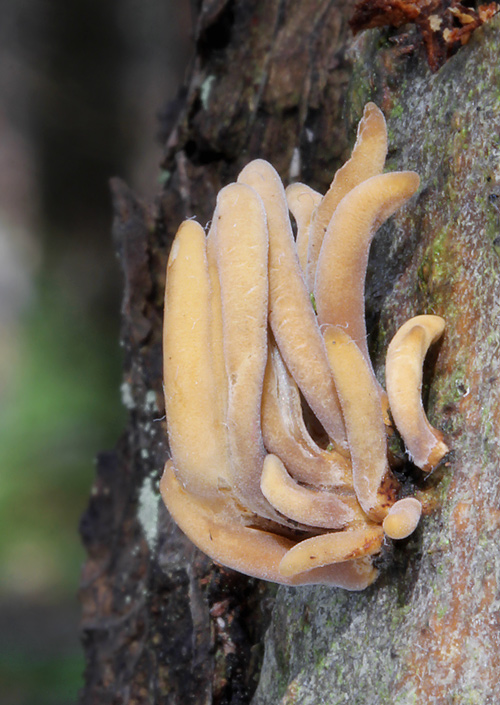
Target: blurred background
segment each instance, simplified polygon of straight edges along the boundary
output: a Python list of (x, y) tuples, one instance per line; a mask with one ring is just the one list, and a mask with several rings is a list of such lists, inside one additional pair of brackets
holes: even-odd
[(110, 235), (112, 215), (108, 179), (118, 174), (141, 196), (151, 199), (159, 189), (158, 114), (176, 94), (190, 57), (191, 12), (189, 0), (0, 0), (0, 583), (0, 704), (5, 705), (58, 705), (76, 703), (84, 664), (78, 636), (79, 607), (76, 596), (83, 553), (78, 534), (78, 520), (86, 504), (94, 473), (93, 459), (98, 451), (114, 446), (124, 424), (125, 415), (120, 400), (121, 363), (118, 343), (121, 278)]

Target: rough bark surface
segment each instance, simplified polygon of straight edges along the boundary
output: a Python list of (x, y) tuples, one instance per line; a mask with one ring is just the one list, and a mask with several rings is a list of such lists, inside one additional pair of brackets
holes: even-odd
[[(166, 144), (163, 191), (155, 204), (142, 205), (122, 183), (114, 181), (115, 239), (125, 277), (122, 342), (125, 356), (123, 399), (130, 413), (129, 424), (115, 451), (99, 457), (96, 482), (81, 531), (89, 555), (82, 575), (83, 633), (88, 668), (81, 704), (132, 703), (285, 705), (415, 703), (494, 703), (500, 678), (499, 551), (495, 540), (500, 529), (500, 394), (499, 272), (500, 124), (499, 21), (486, 25), (437, 73), (432, 76), (411, 36), (392, 41), (392, 32), (371, 29), (353, 43), (347, 24), (353, 3), (304, 0), (265, 0), (254, 2), (214, 0), (201, 4), (196, 31), (196, 55), (186, 87), (164, 116)], [(386, 346), (397, 327), (414, 313), (434, 312), (447, 319), (447, 333), (429, 368), (428, 399), (431, 420), (445, 431), (454, 451), (447, 465), (426, 481), (414, 474), (427, 513), (413, 538), (397, 544), (375, 585), (359, 595), (325, 587), (275, 588), (215, 566), (180, 534), (159, 500), (157, 484), (167, 453), (161, 382), (161, 322), (165, 264), (171, 238), (182, 219), (195, 215), (202, 224), (210, 218), (217, 192), (252, 158), (262, 156), (275, 164), (285, 181), (300, 179), (323, 191), (346, 154), (363, 106), (368, 99), (377, 102), (389, 119), (389, 169), (415, 169), (423, 180), (418, 196), (377, 235), (372, 252), (367, 288), (367, 304), (375, 358), (381, 375)]]

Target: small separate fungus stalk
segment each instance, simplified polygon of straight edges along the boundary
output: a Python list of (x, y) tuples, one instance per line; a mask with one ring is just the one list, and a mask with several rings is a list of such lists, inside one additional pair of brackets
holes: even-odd
[(438, 340), (444, 331), (445, 323), (441, 317), (434, 315), (421, 315), (408, 320), (397, 332), (389, 345), (386, 361), (386, 384), (392, 415), (397, 428), (403, 438), (408, 452), (413, 462), (425, 472), (432, 470), (442, 459), (449, 449), (442, 439), (442, 434), (431, 426), (426, 417), (421, 400), (422, 370), (424, 359), (431, 344)]
[[(368, 353), (364, 315), (364, 284), (369, 247), (377, 227), (415, 193), (420, 179), (412, 172), (382, 173), (387, 147), (386, 123), (380, 110), (371, 103), (366, 106), (351, 159), (338, 171), (325, 197), (303, 184), (290, 185), (286, 192), (276, 171), (263, 159), (248, 163), (235, 182), (220, 191), (208, 236), (193, 219), (182, 224), (172, 246), (167, 269), (164, 328), (164, 382), (166, 413), (171, 455), (160, 484), (161, 495), (175, 522), (202, 551), (226, 566), (252, 576), (289, 585), (322, 583), (359, 591), (369, 586), (378, 576), (372, 557), (383, 549), (384, 539), (404, 539), (416, 529), (421, 515), (421, 503), (412, 497), (396, 500), (399, 486), (392, 473), (387, 448), (387, 404), (412, 460), (428, 473), (448, 451), (441, 434), (428, 423), (421, 402), (422, 366), (428, 347), (441, 335), (445, 322), (437, 316), (416, 316), (401, 327), (388, 348), (386, 374), (388, 396), (377, 382)], [(297, 238), (293, 237), (289, 211), (296, 220)]]
[(402, 539), (408, 537), (415, 529), (420, 519), (422, 508), (420, 502), (415, 498), (411, 497), (407, 497), (396, 502), (390, 509), (383, 522), (383, 529), (386, 535), (393, 539)]

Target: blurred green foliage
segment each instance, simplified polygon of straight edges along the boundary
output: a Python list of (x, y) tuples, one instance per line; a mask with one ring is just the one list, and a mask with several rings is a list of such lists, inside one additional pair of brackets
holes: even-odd
[(2, 655), (2, 664), (0, 668), (0, 675), (5, 691), (3, 705), (70, 705), (76, 701), (77, 691), (81, 684), (83, 662), (81, 655), (76, 652), (54, 657), (49, 654), (27, 662), (25, 654), (21, 652), (14, 653), (10, 652)]
[[(97, 451), (114, 444), (124, 422), (118, 395), (121, 367), (118, 351), (118, 332), (113, 339), (98, 315), (93, 319), (71, 309), (68, 299), (47, 282), (42, 282), (38, 288), (38, 296), (28, 315), (19, 343), (18, 357), (9, 382), (8, 397), (0, 412), (0, 561), (6, 566), (0, 588), (8, 588), (9, 566), (16, 556), (32, 553), (27, 579), (34, 581), (24, 586), (29, 592), (43, 577), (48, 588), (65, 590), (74, 584), (83, 556), (76, 534), (79, 517), (85, 506), (93, 475), (93, 457)], [(56, 574), (44, 576), (42, 562)]]
[[(75, 701), (83, 669), (83, 661), (78, 643), (76, 598), (80, 569), (84, 556), (78, 533), (78, 521), (86, 505), (94, 475), (93, 458), (98, 451), (113, 445), (124, 425), (124, 413), (119, 401), (121, 366), (118, 343), (118, 310), (114, 327), (96, 304), (96, 310), (60, 287), (61, 282), (45, 276), (38, 284), (33, 302), (18, 336), (13, 364), (4, 383), (0, 419), (0, 610), (17, 601), (41, 605), (58, 603), (75, 605), (70, 649), (55, 647), (51, 653), (49, 633), (47, 649), (24, 651), (23, 643), (13, 644), (6, 633), (0, 634), (0, 680), (7, 688), (1, 699), (2, 704), (40, 705)], [(60, 620), (67, 619), (68, 610), (60, 609)]]

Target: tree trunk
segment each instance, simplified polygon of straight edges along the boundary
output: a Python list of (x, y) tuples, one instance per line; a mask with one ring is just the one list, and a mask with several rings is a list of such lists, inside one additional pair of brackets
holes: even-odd
[[(115, 237), (125, 276), (122, 341), (125, 358), (123, 400), (129, 411), (129, 424), (115, 451), (100, 455), (94, 490), (80, 529), (89, 555), (82, 576), (83, 637), (88, 667), (81, 705), (115, 703), (270, 705), (421, 703), (496, 703), (500, 689), (500, 612), (498, 596), (500, 577), (500, 431), (500, 302), (497, 283), (500, 266), (500, 139), (499, 63), (500, 23), (497, 19), (477, 30), (470, 41), (434, 75), (427, 66), (417, 31), (368, 30), (354, 41), (347, 23), (354, 5), (350, 2), (318, 0), (204, 0), (196, 26), (196, 54), (186, 87), (164, 118), (166, 141), (163, 190), (155, 203), (143, 206), (121, 182), (114, 181)], [(367, 309), (374, 360), (381, 377), (387, 343), (399, 325), (416, 313), (436, 313), (446, 318), (446, 335), (429, 368), (426, 403), (432, 423), (443, 429), (453, 450), (448, 462), (428, 479), (414, 476), (426, 514), (416, 534), (395, 546), (376, 583), (360, 594), (326, 587), (277, 588), (214, 565), (179, 532), (159, 499), (158, 482), (167, 453), (161, 378), (161, 338), (164, 273), (170, 240), (182, 219), (195, 215), (203, 225), (211, 216), (217, 192), (252, 158), (263, 157), (275, 165), (285, 182), (300, 180), (323, 192), (348, 152), (364, 103), (374, 100), (389, 119), (389, 169), (414, 169), (421, 177), (420, 193), (379, 232), (372, 247), (367, 284)]]

